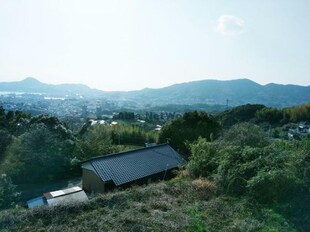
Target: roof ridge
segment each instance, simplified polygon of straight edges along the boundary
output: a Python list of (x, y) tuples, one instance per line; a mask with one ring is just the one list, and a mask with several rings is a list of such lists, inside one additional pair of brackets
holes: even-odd
[(104, 155), (93, 157), (89, 159), (84, 161), (84, 162), (82, 163), (87, 162), (103, 158), (111, 157), (115, 156), (119, 156), (134, 152), (145, 150), (148, 150), (160, 147), (167, 146), (168, 144), (169, 148), (171, 146), (167, 143), (162, 143), (164, 144), (159, 144), (155, 146), (145, 147), (132, 150), (120, 152), (119, 153), (115, 153)]
[[(157, 151), (154, 150), (153, 152), (159, 154), (163, 156), (177, 160), (178, 160), (177, 156), (175, 156), (171, 157), (164, 153)], [(176, 151), (169, 146), (171, 149), (174, 155), (176, 154)]]

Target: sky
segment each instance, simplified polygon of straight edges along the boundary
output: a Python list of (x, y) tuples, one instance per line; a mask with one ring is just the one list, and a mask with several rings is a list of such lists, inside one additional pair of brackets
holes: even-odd
[(304, 0), (135, 0), (0, 0), (0, 81), (18, 81), (28, 77), (33, 77), (43, 82), (52, 84), (69, 83), (80, 83), (102, 90), (137, 90), (145, 88), (158, 88), (178, 83), (207, 79), (229, 80), (243, 78), (247, 78), (261, 84), (274, 83), (285, 84), (310, 85), (310, 0)]

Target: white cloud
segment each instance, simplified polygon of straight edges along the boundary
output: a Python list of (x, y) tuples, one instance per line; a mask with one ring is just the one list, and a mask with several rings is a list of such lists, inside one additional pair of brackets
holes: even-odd
[(245, 24), (243, 20), (235, 16), (231, 15), (222, 15), (218, 20), (217, 27), (217, 31), (223, 35), (228, 36), (232, 36), (240, 34), (243, 31)]

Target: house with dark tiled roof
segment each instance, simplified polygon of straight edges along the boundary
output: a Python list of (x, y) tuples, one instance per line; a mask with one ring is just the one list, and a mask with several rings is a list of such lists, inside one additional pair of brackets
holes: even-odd
[(84, 190), (88, 192), (104, 192), (116, 186), (126, 186), (135, 183), (147, 183), (153, 180), (164, 179), (170, 175), (172, 170), (177, 168), (181, 165), (185, 163), (185, 160), (171, 147), (167, 144), (160, 144), (162, 145), (157, 145), (120, 153), (97, 157), (95, 157), (87, 161), (82, 164), (82, 185)]

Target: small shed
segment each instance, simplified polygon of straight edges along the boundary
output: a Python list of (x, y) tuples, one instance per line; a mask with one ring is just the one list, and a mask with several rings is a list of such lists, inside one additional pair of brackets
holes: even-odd
[(44, 193), (43, 196), (38, 197), (27, 201), (28, 208), (32, 208), (44, 205), (55, 206), (53, 205), (65, 204), (69, 203), (80, 202), (88, 200), (88, 198), (82, 188), (76, 186), (71, 188)]
[(125, 152), (109, 155), (97, 157), (91, 159), (82, 164), (82, 186), (85, 191), (90, 192), (104, 192), (116, 186), (125, 186), (134, 183), (147, 183), (156, 179), (164, 179), (170, 174), (172, 170), (177, 168), (181, 165), (185, 163), (185, 160), (171, 147), (167, 144), (161, 144)]
[(87, 196), (83, 190), (79, 187), (73, 187), (67, 189), (61, 190), (45, 193), (43, 194), (47, 201), (47, 204), (50, 205), (54, 205), (70, 203), (75, 202), (80, 202), (88, 200)]
[(35, 198), (27, 201), (28, 208), (34, 208), (40, 206), (47, 205), (47, 203), (46, 199), (42, 196)]

